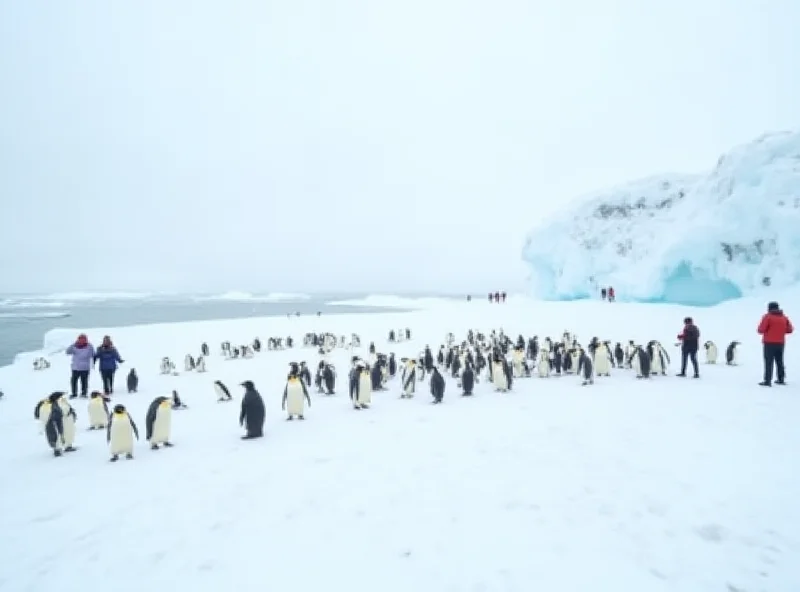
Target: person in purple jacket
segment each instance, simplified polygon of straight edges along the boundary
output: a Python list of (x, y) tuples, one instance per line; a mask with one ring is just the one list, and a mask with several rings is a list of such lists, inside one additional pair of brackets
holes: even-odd
[(72, 372), (71, 379), (71, 393), (70, 398), (73, 399), (77, 397), (77, 387), (79, 379), (81, 384), (81, 398), (88, 398), (88, 390), (89, 374), (94, 362), (94, 348), (89, 342), (86, 334), (80, 334), (75, 343), (71, 345), (67, 348), (65, 353), (72, 356), (71, 367)]
[(102, 344), (96, 351), (94, 356), (94, 360), (99, 362), (99, 369), (103, 383), (104, 394), (109, 395), (113, 393), (113, 387), (114, 375), (117, 369), (118, 364), (124, 363), (109, 336), (104, 336)]

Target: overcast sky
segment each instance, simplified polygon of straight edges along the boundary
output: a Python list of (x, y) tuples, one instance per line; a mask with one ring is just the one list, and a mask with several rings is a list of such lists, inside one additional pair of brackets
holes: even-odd
[(700, 171), (712, 167), (720, 153), (765, 131), (795, 127), (800, 121), (800, 3), (795, 0), (359, 0), (86, 0), (80, 1), (0, 1), (0, 292), (85, 290), (460, 291), (516, 290), (524, 287), (525, 268), (519, 258), (526, 230), (547, 213), (581, 194), (652, 173)]

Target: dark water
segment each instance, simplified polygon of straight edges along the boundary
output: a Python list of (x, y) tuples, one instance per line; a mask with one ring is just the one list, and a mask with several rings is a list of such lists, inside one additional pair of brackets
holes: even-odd
[[(62, 307), (0, 308), (0, 367), (12, 363), (17, 353), (41, 349), (45, 333), (56, 328), (74, 328), (78, 330), (96, 327), (110, 327), (172, 322), (181, 322), (233, 318), (280, 316), (298, 312), (302, 315), (321, 313), (325, 315), (338, 314), (387, 312), (385, 308), (354, 306), (328, 306), (325, 302), (364, 297), (352, 296), (324, 297), (291, 302), (224, 301), (160, 300), (111, 300), (96, 302), (64, 302)], [(62, 314), (67, 313), (71, 316), (57, 318), (36, 316)]]

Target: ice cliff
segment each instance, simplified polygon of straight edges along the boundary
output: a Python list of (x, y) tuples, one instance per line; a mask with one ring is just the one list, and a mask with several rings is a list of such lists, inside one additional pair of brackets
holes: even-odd
[(710, 305), (773, 288), (785, 288), (800, 282), (800, 132), (769, 133), (720, 157), (712, 172), (704, 175), (667, 175), (644, 179), (576, 201), (568, 210), (540, 223), (528, 236), (521, 255), (531, 268), (530, 281), (533, 294), (541, 298), (563, 300), (595, 297), (601, 286), (614, 286), (618, 299), (696, 305)]

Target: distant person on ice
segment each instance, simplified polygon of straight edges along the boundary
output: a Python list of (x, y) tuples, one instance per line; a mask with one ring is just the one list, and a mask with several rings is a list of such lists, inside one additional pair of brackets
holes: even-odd
[(493, 294), (490, 292), (488, 295), (488, 301), (491, 303), (493, 300)]
[(502, 292), (501, 295), (501, 299), (503, 303), (505, 303), (507, 295), (506, 292)]
[(495, 292), (494, 295), (494, 299), (495, 303), (499, 303), (500, 299), (500, 294), (499, 292)]
[(764, 380), (759, 385), (768, 387), (772, 385), (773, 365), (777, 370), (777, 379), (774, 384), (785, 385), (784, 351), (786, 335), (793, 333), (793, 327), (788, 317), (784, 315), (777, 302), (769, 302), (767, 309), (767, 313), (762, 317), (757, 330), (762, 336), (764, 364)]
[(615, 292), (613, 287), (609, 287), (608, 290), (608, 301), (610, 302), (614, 302), (615, 300)]
[(694, 371), (694, 378), (699, 378), (699, 372), (697, 359), (696, 355), (699, 348), (700, 330), (693, 322), (691, 317), (684, 318), (684, 326), (683, 330), (677, 337), (681, 343), (682, 357), (681, 372), (676, 376), (685, 377), (686, 375), (687, 360), (691, 360)]
[(71, 345), (66, 349), (65, 353), (72, 356), (71, 367), (71, 393), (70, 398), (74, 399), (78, 396), (77, 391), (78, 380), (81, 384), (81, 398), (88, 398), (88, 390), (89, 374), (93, 365), (95, 352), (93, 347), (85, 334), (80, 334), (75, 343)]
[(605, 301), (607, 296), (607, 292), (606, 288), (602, 288), (601, 291), (601, 298)]
[(117, 369), (118, 364), (124, 363), (109, 336), (104, 336), (102, 344), (96, 351), (94, 357), (95, 362), (99, 361), (99, 369), (103, 383), (103, 390), (105, 395), (113, 394), (113, 387), (114, 375)]

